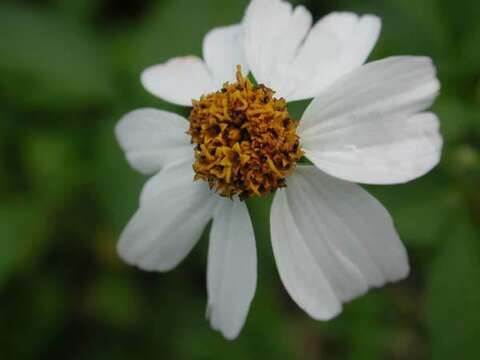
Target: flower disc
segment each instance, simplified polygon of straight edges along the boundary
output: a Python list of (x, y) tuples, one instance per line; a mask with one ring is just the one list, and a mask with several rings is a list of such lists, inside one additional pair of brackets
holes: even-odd
[(189, 133), (195, 146), (195, 161), (193, 167), (196, 173), (195, 180), (201, 179), (208, 182), (209, 186), (222, 196), (229, 197), (236, 195), (243, 199), (256, 195), (264, 195), (273, 190), (285, 186), (285, 180), (303, 155), (296, 132), (297, 122), (291, 119), (284, 99), (273, 98), (274, 91), (263, 85), (254, 86), (248, 79), (242, 76), (240, 68), (237, 69), (237, 83), (233, 84), (226, 83), (221, 90), (201, 97), (199, 101), (193, 101), (193, 108), (191, 112)]

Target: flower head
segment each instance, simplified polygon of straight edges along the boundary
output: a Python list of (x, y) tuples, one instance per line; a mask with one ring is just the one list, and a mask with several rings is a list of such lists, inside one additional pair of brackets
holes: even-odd
[[(209, 221), (213, 218), (208, 255), (207, 281), (208, 299), (207, 312), (211, 325), (229, 339), (236, 338), (244, 323), (256, 288), (256, 255), (254, 234), (246, 205), (242, 200), (275, 191), (270, 217), (272, 247), (282, 282), (294, 301), (315, 319), (326, 320), (338, 315), (344, 303), (375, 287), (404, 278), (410, 272), (406, 252), (384, 207), (355, 183), (394, 184), (412, 180), (430, 171), (439, 162), (442, 145), (437, 115), (426, 111), (440, 91), (435, 69), (429, 57), (393, 57), (363, 65), (378, 39), (381, 24), (377, 17), (369, 15), (361, 17), (351, 13), (331, 13), (312, 26), (312, 15), (302, 6), (294, 7), (282, 0), (252, 0), (241, 24), (212, 30), (204, 39), (204, 60), (197, 57), (181, 57), (147, 69), (142, 75), (142, 83), (151, 93), (174, 103), (192, 107), (188, 121), (177, 114), (151, 109), (140, 109), (126, 115), (116, 127), (117, 137), (131, 165), (142, 173), (153, 175), (142, 191), (139, 208), (122, 234), (117, 247), (122, 258), (146, 271), (170, 271), (189, 253)], [(286, 102), (313, 98), (299, 122), (291, 118), (286, 107)], [(314, 165), (298, 165), (302, 156), (308, 158)], [(259, 85), (253, 85), (246, 75), (249, 71)]]
[(243, 77), (239, 66), (237, 73), (237, 81), (234, 85), (226, 83), (221, 90), (201, 97), (199, 101), (193, 101), (193, 108), (190, 115), (189, 133), (195, 146), (195, 162), (193, 166), (196, 174), (195, 178), (207, 181), (210, 187), (222, 196), (231, 197), (238, 195), (242, 200), (255, 195), (264, 195), (280, 187), (285, 187), (286, 177), (291, 174), (297, 162), (303, 155), (299, 143), (299, 138), (296, 133), (297, 123), (289, 117), (285, 99), (276, 99), (272, 90), (263, 85), (255, 86), (247, 79)]

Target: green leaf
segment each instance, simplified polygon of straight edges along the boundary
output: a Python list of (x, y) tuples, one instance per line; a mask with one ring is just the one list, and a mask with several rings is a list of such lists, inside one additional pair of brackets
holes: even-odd
[(57, 203), (63, 203), (73, 190), (78, 188), (82, 181), (81, 163), (78, 158), (71, 140), (63, 134), (57, 134), (49, 132), (43, 132), (37, 131), (26, 138), (23, 148), (24, 156), (28, 171), (29, 178), (32, 183), (35, 196), (42, 201), (44, 208), (50, 208)]
[(468, 225), (457, 225), (452, 234), (441, 249), (432, 267), (429, 278), (429, 285), (427, 290), (426, 309), (427, 323), (430, 331), (433, 359), (475, 359), (478, 355), (478, 342), (480, 331), (480, 288), (477, 283), (480, 278), (480, 234), (475, 229)]
[(392, 186), (387, 188), (383, 187), (369, 187), (369, 191), (379, 199), (391, 214), (397, 229), (402, 239), (410, 246), (419, 248), (432, 247), (436, 246), (437, 241), (442, 232), (448, 224), (448, 220), (455, 218), (458, 205), (460, 201), (457, 194), (451, 190), (438, 176), (430, 175), (407, 184)]
[(154, 4), (151, 8), (143, 22), (132, 28), (127, 28), (121, 33), (117, 33), (111, 46), (110, 56), (112, 65), (118, 73), (125, 77), (126, 83), (132, 91), (134, 98), (138, 99), (142, 107), (150, 104), (165, 109), (178, 111), (178, 108), (149, 94), (142, 88), (139, 80), (141, 72), (148, 66), (164, 62), (171, 58), (180, 56), (193, 55), (201, 56), (203, 37), (214, 27), (230, 25), (241, 22), (248, 0), (232, 0), (228, 1), (208, 0), (199, 1), (183, 0), (165, 0)]
[(381, 17), (382, 21), (382, 31), (379, 43), (372, 58), (381, 58), (398, 54), (407, 54), (411, 55), (420, 54), (437, 55), (445, 52), (445, 44), (450, 43), (450, 39), (448, 29), (444, 26), (442, 14), (438, 5), (437, 0), (394, 0), (388, 1), (366, 0), (339, 0), (340, 5), (339, 10), (355, 11), (359, 13), (370, 13)]
[(96, 163), (92, 165), (92, 171), (96, 180), (95, 189), (97, 193), (100, 207), (108, 220), (110, 226), (114, 226), (115, 233), (119, 232), (126, 224), (129, 218), (137, 210), (139, 196), (142, 188), (142, 184), (146, 182), (148, 178), (138, 173), (130, 167), (126, 160), (122, 151), (115, 138), (114, 132), (115, 120), (105, 119), (102, 125), (99, 129), (96, 145)]
[(240, 22), (248, 1), (240, 0), (221, 2), (215, 0), (193, 1), (187, 0), (170, 0), (159, 3), (151, 12), (149, 17), (137, 34), (137, 41), (129, 44), (134, 48), (132, 55), (142, 62), (141, 66), (145, 66), (164, 61), (174, 56), (180, 56), (192, 54), (201, 55), (202, 43), (204, 35), (214, 27), (230, 25)]
[[(378, 359), (383, 359), (385, 354), (392, 343), (392, 325), (387, 319), (386, 314), (393, 309), (387, 307), (387, 303), (385, 294), (385, 290), (377, 291), (372, 290), (370, 293), (348, 304), (344, 305), (344, 311), (337, 319), (332, 322), (327, 324), (328, 334), (347, 340), (349, 345), (348, 352), (348, 358), (356, 360), (365, 359), (371, 360)], [(364, 331), (367, 327), (371, 331)]]
[(33, 258), (40, 253), (41, 246), (47, 223), (45, 213), (40, 208), (29, 203), (33, 199), (24, 198), (16, 198), (8, 202), (4, 202), (0, 208), (0, 289), (16, 271), (22, 268), (31, 265)]
[(448, 95), (440, 97), (435, 106), (435, 112), (439, 115), (441, 127), (441, 132), (447, 144), (464, 140), (469, 137), (476, 127), (480, 127), (480, 111), (468, 101), (457, 96)]
[(86, 304), (87, 310), (92, 317), (108, 324), (121, 328), (127, 328), (138, 322), (141, 317), (144, 306), (139, 290), (134, 283), (124, 276), (106, 274), (98, 278), (88, 293)]
[(299, 120), (302, 118), (303, 114), (307, 108), (311, 101), (311, 99), (307, 100), (297, 101), (289, 103), (288, 104), (288, 110), (291, 118), (295, 120)]
[(450, 0), (434, 0), (439, 6), (444, 16), (445, 25), (449, 27), (450, 31), (457, 39), (467, 35), (471, 30), (472, 25), (478, 24), (478, 19), (480, 16), (480, 3), (476, 0), (462, 0), (461, 6), (454, 6)]
[(0, 88), (10, 102), (24, 107), (61, 109), (99, 104), (111, 96), (112, 90), (108, 69), (102, 52), (96, 41), (85, 27), (60, 17), (56, 13), (43, 10), (33, 11), (28, 7), (0, 5), (0, 19), (2, 38), (0, 45), (0, 70), (2, 74), (0, 81)]

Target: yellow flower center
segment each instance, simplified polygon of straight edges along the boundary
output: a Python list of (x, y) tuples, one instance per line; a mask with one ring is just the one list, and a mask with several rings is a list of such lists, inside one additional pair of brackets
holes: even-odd
[(191, 112), (189, 133), (195, 146), (195, 161), (193, 165), (196, 174), (194, 179), (207, 181), (210, 187), (220, 195), (226, 197), (237, 195), (243, 200), (255, 195), (262, 196), (277, 188), (285, 187), (285, 180), (291, 173), (303, 154), (296, 131), (297, 122), (290, 118), (285, 100), (273, 98), (274, 91), (263, 85), (254, 86), (249, 80), (242, 75), (240, 66), (237, 66), (237, 83), (231, 84), (225, 83), (222, 89), (214, 93), (203, 95), (199, 101), (193, 101), (193, 108)]

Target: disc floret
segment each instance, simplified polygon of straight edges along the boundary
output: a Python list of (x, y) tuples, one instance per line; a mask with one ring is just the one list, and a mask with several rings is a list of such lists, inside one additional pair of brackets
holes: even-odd
[(198, 101), (194, 100), (190, 118), (189, 133), (195, 146), (195, 161), (193, 165), (196, 174), (194, 179), (207, 181), (211, 189), (215, 190), (220, 196), (231, 197), (237, 195), (243, 200), (255, 195), (263, 196), (275, 189), (287, 186), (285, 180), (291, 173), (303, 154), (296, 131), (297, 122), (291, 119), (287, 109), (286, 101), (282, 98), (278, 99), (274, 98), (274, 91), (263, 85), (253, 85), (251, 81), (242, 75), (240, 67), (238, 67), (236, 76), (237, 82), (233, 84), (225, 83), (221, 90), (201, 97)]

